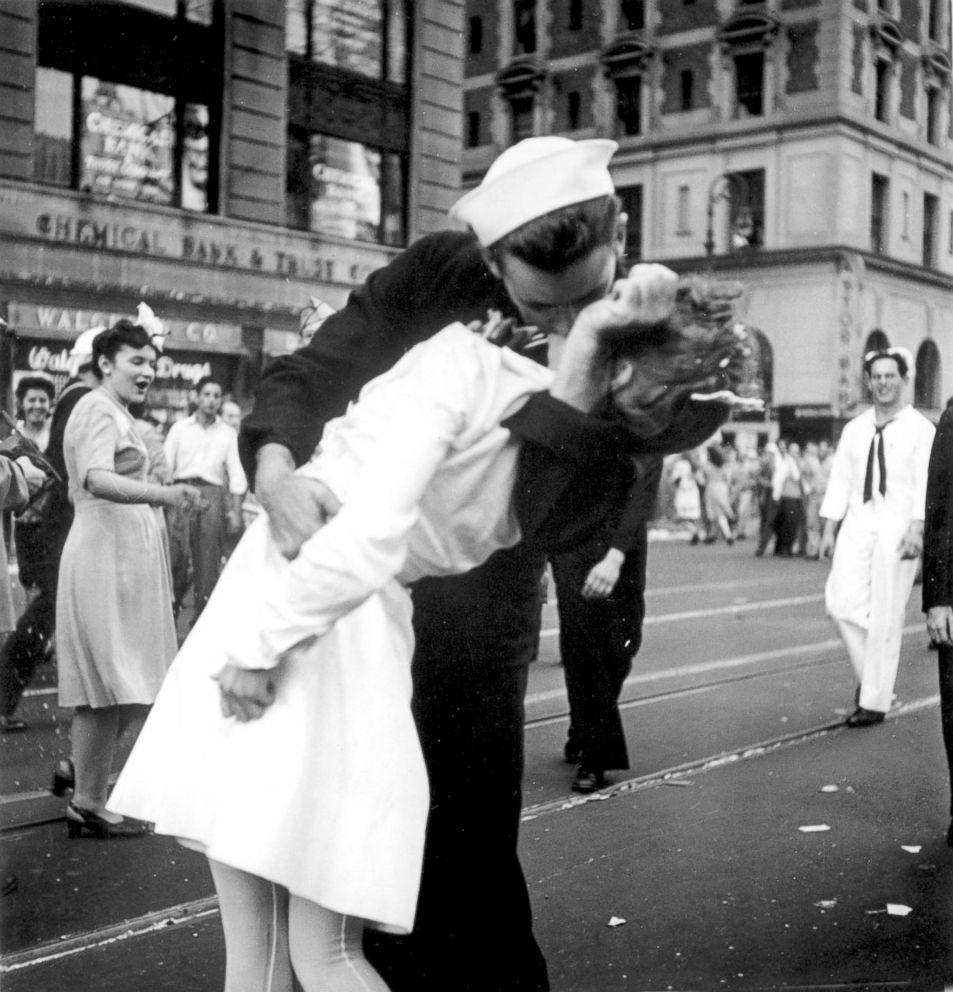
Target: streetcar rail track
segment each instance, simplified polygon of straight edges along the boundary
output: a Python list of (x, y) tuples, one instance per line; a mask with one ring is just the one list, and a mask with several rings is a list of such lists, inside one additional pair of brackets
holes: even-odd
[[(575, 810), (592, 802), (604, 801), (674, 782), (679, 782), (740, 762), (756, 759), (783, 749), (804, 744), (843, 732), (846, 728), (842, 720), (819, 725), (718, 752), (616, 783), (590, 795), (566, 797), (526, 806), (521, 811), (521, 822), (528, 822), (546, 816)], [(0, 957), (0, 974), (22, 970), (114, 943), (197, 923), (218, 913), (218, 902), (216, 896), (209, 896), (161, 909), (97, 929), (56, 938)], [(938, 705), (939, 695), (932, 695), (900, 705), (889, 713), (887, 719), (894, 720)]]

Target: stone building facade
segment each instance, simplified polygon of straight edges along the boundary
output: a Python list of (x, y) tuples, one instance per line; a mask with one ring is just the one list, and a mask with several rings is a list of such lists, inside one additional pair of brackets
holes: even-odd
[(264, 360), (294, 347), (297, 313), (313, 294), (336, 307), (371, 273), (411, 240), (442, 225), (460, 184), (463, 0), (116, 0), (97, 4), (52, 0), (0, 0), (0, 314), (7, 322), (0, 359), (0, 383), (8, 391), (18, 375), (39, 370), (65, 380), (69, 344), (83, 328), (134, 313), (140, 299), (150, 304), (171, 330), (152, 397), (161, 420), (178, 415), (197, 376), (212, 371), (224, 377), (231, 392), (246, 403)]
[(916, 355), (915, 400), (935, 414), (953, 392), (953, 123), (950, 0), (603, 0), (467, 0), (463, 167), (465, 185), (475, 184), (499, 150), (526, 134), (562, 133), (576, 138), (612, 136), (621, 143), (612, 170), (629, 218), (628, 258), (659, 260), (685, 271), (708, 268), (745, 283), (744, 319), (758, 329), (771, 417), (749, 431), (804, 437), (829, 433), (864, 402), (860, 366), (866, 349), (878, 340), (906, 346)]

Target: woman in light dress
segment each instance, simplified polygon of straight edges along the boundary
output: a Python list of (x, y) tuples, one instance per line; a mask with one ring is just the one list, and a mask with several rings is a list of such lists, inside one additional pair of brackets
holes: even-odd
[(75, 516), (60, 561), (56, 617), (59, 705), (74, 708), (71, 730), (72, 758), (54, 779), (54, 792), (75, 789), (66, 814), (68, 836), (121, 837), (141, 835), (144, 827), (105, 810), (108, 780), (119, 740), (124, 734), (138, 732), (178, 647), (171, 613), (171, 595), (160, 526), (152, 507), (188, 504), (199, 495), (191, 486), (165, 486), (146, 481), (150, 470), (147, 449), (128, 407), (143, 400), (155, 376), (156, 351), (147, 330), (124, 319), (95, 338), (92, 363), (101, 383), (75, 405), (64, 434), (64, 453)]

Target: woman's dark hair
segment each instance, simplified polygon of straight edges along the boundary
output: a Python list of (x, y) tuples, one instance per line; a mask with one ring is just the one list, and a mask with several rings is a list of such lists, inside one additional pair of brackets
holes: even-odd
[(104, 376), (99, 365), (99, 359), (105, 357), (112, 362), (122, 347), (138, 349), (148, 346), (155, 350), (150, 334), (147, 330), (127, 319), (121, 319), (111, 327), (97, 335), (93, 342), (92, 369), (97, 378), (101, 380)]
[(506, 235), (488, 248), (490, 258), (502, 269), (504, 265), (503, 253), (513, 255), (529, 265), (547, 272), (559, 272), (578, 261), (599, 247), (613, 244), (622, 202), (614, 195), (605, 195), (591, 200), (561, 208), (529, 222)]
[(40, 376), (25, 376), (19, 380), (16, 387), (15, 395), (18, 405), (22, 405), (26, 395), (31, 390), (40, 390), (46, 393), (51, 403), (52, 403), (55, 397), (55, 388), (52, 382), (47, 378)]

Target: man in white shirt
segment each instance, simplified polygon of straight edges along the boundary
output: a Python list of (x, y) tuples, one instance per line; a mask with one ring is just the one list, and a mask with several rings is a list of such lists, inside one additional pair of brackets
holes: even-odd
[(849, 727), (863, 727), (882, 722), (891, 705), (899, 661), (904, 616), (923, 544), (927, 471), (935, 427), (904, 400), (903, 392), (913, 358), (905, 348), (890, 348), (867, 353), (863, 365), (874, 406), (851, 420), (845, 427), (833, 459), (828, 486), (820, 512), (825, 523), (820, 548), (821, 557), (834, 556), (826, 588), (826, 608), (844, 642), (859, 683), (856, 711), (846, 720)]
[(238, 434), (234, 428), (223, 422), (219, 414), (222, 404), (222, 385), (212, 377), (205, 377), (196, 386), (198, 405), (195, 414), (173, 424), (165, 441), (165, 453), (174, 482), (185, 482), (200, 487), (204, 498), (201, 508), (169, 511), (168, 518), (175, 610), (177, 615), (189, 588), (191, 567), (195, 618), (201, 613), (218, 578), (227, 535), (239, 533), (241, 526), (241, 502), (248, 485), (238, 454)]

